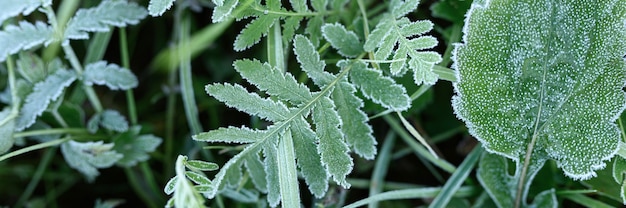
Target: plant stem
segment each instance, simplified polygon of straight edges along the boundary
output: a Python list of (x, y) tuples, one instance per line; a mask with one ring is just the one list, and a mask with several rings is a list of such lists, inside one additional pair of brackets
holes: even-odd
[(189, 18), (181, 18), (180, 27), (178, 55), (180, 60), (179, 65), (179, 82), (180, 82), (182, 98), (188, 124), (192, 134), (197, 134), (203, 131), (198, 117), (198, 113), (193, 86), (193, 83), (191, 69), (191, 60), (189, 36), (190, 29), (189, 22), (190, 22)]
[[(127, 36), (125, 28), (119, 28), (120, 45), (120, 49), (122, 62), (123, 67), (130, 70), (130, 66), (128, 49)], [(134, 94), (132, 89), (127, 89), (125, 93), (126, 95), (128, 110), (129, 118), (130, 116), (131, 125), (136, 125), (138, 121), (135, 101)]]
[(0, 157), (0, 161), (3, 161), (9, 158), (22, 154), (32, 151), (58, 145), (67, 141), (70, 140), (70, 137), (66, 137), (66, 138), (49, 141), (50, 142), (41, 143), (23, 148), (6, 154), (1, 156)]
[(62, 134), (89, 134), (89, 133), (86, 129), (82, 128), (63, 128), (59, 129), (45, 129), (28, 131), (13, 133), (13, 137), (17, 138), (22, 137), (36, 136), (41, 135)]
[(128, 168), (124, 168), (125, 173), (129, 181), (131, 186), (134, 190), (135, 194), (136, 192), (142, 200), (144, 202), (151, 208), (156, 208), (157, 206), (154, 202), (148, 195), (148, 194), (140, 183), (139, 180), (131, 168), (127, 167)]
[(45, 152), (41, 161), (38, 166), (36, 171), (26, 188), (22, 193), (22, 194), (15, 205), (15, 207), (22, 207), (25, 201), (28, 200), (39, 183), (48, 166), (56, 151), (56, 148), (48, 148)]

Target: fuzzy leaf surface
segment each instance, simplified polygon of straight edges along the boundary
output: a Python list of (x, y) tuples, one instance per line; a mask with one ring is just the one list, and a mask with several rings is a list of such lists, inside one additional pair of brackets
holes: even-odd
[(148, 8), (149, 14), (154, 17), (159, 16), (161, 16), (166, 10), (170, 9), (173, 4), (176, 1), (174, 0), (150, 0), (150, 2)]
[(0, 31), (0, 63), (6, 60), (7, 56), (14, 54), (22, 50), (27, 50), (43, 44), (49, 44), (53, 39), (54, 29), (43, 22), (36, 22), (34, 24), (24, 21), (20, 21), (18, 25), (9, 25), (2, 31)]
[(0, 111), (0, 154), (3, 154), (9, 150), (13, 145), (15, 141), (15, 139), (13, 136), (14, 131), (15, 127), (15, 119), (13, 118), (9, 118), (11, 110), (10, 108), (6, 108), (2, 111)]
[(217, 164), (209, 162), (207, 162), (199, 160), (188, 160), (185, 165), (187, 166), (187, 168), (193, 169), (201, 171), (211, 171), (216, 170), (220, 167)]
[(233, 85), (227, 83), (225, 84), (210, 84), (205, 87), (207, 93), (229, 106), (229, 107), (238, 109), (249, 114), (258, 116), (269, 121), (285, 120), (290, 113), (286, 106), (281, 102), (277, 102), (266, 98), (262, 98), (255, 93), (250, 93), (243, 87), (237, 84)]
[(38, 8), (42, 6), (49, 6), (52, 2), (52, 0), (4, 0), (0, 2), (0, 25), (7, 19), (19, 15), (20, 13), (23, 15), (27, 15), (29, 14)]
[(129, 131), (119, 135), (114, 141), (115, 145), (113, 150), (122, 154), (124, 156), (116, 164), (126, 167), (131, 167), (135, 165), (139, 162), (145, 161), (149, 159), (148, 153), (152, 152), (162, 143), (162, 139), (153, 135), (137, 135), (139, 132), (139, 128), (132, 128)]
[(115, 64), (108, 64), (104, 61), (98, 61), (98, 62), (86, 65), (83, 75), (83, 80), (85, 84), (90, 86), (94, 84), (101, 85), (105, 85), (112, 90), (125, 90), (134, 88), (138, 85), (138, 81), (135, 75), (128, 69), (119, 66)]
[(113, 143), (105, 144), (101, 141), (97, 142), (93, 142), (79, 143), (71, 140), (61, 145), (61, 151), (65, 159), (69, 166), (79, 171), (86, 177), (87, 181), (91, 182), (99, 175), (98, 168), (109, 168), (124, 156), (111, 149), (113, 148)]
[(401, 85), (396, 83), (393, 79), (383, 75), (381, 71), (369, 68), (361, 61), (350, 64), (351, 63), (341, 62), (337, 64), (343, 67), (352, 67), (350, 73), (350, 81), (360, 88), (363, 94), (374, 102), (380, 104), (384, 107), (396, 111), (402, 111), (408, 109), (412, 102), (406, 93), (406, 89)]
[(256, 86), (261, 90), (266, 91), (268, 94), (273, 95), (297, 105), (308, 102), (312, 99), (311, 93), (307, 87), (297, 82), (291, 74), (287, 74), (266, 63), (262, 63), (257, 60), (239, 60), (234, 63), (235, 69), (247, 80)]
[(145, 8), (135, 3), (126, 1), (116, 1), (108, 0), (102, 2), (96, 7), (85, 9), (79, 9), (73, 18), (71, 18), (67, 25), (65, 33), (65, 40), (74, 39), (89, 39), (88, 32), (106, 32), (110, 30), (109, 26), (122, 27), (137, 24), (142, 19), (149, 15)]
[(316, 134), (319, 138), (318, 152), (320, 153), (322, 162), (327, 169), (329, 174), (333, 177), (334, 181), (345, 188), (349, 188), (350, 184), (345, 180), (347, 175), (350, 173), (353, 167), (353, 162), (351, 158), (348, 154), (348, 146), (342, 141), (343, 135), (339, 128), (341, 125), (341, 121), (337, 112), (333, 110), (335, 107), (331, 99), (324, 97), (320, 102), (313, 112), (313, 119), (316, 126)]
[(433, 66), (442, 60), (441, 55), (435, 52), (422, 50), (431, 49), (437, 45), (438, 41), (431, 36), (423, 36), (423, 34), (429, 31), (433, 28), (433, 23), (427, 20), (412, 22), (407, 17), (397, 17), (397, 20), (393, 15), (385, 14), (364, 44), (364, 50), (370, 52), (374, 52), (374, 57), (378, 60), (386, 60), (391, 56), (393, 61), (390, 65), (390, 70), (392, 74), (397, 75), (404, 74), (409, 68), (413, 71), (414, 82), (419, 86), (423, 83), (432, 85), (437, 81), (438, 77), (433, 71)]
[(566, 175), (574, 179), (586, 179), (595, 176), (595, 171), (605, 167), (605, 160), (611, 159), (617, 150), (619, 141), (619, 131), (614, 121), (624, 109), (626, 98), (622, 89), (626, 80), (626, 64), (623, 59), (626, 48), (626, 1), (608, 1), (578, 0), (567, 3), (549, 0), (531, 1), (509, 1), (494, 0), (474, 2), (465, 24), (463, 42), (455, 48), (454, 55), (455, 67), (459, 81), (453, 85), (457, 94), (453, 98), (453, 107), (458, 117), (465, 122), (471, 134), (479, 140), (489, 152), (496, 153), (518, 161), (524, 156), (531, 141), (536, 141), (535, 148), (545, 151), (546, 158), (554, 159)]
[(101, 115), (100, 125), (105, 128), (110, 130), (119, 132), (123, 132), (128, 130), (128, 122), (125, 117), (118, 112), (119, 111), (111, 110), (104, 110)]
[(49, 75), (46, 79), (35, 84), (32, 91), (26, 98), (24, 104), (21, 108), (19, 116), (16, 121), (16, 130), (20, 131), (34, 124), (37, 117), (43, 113), (51, 102), (57, 100), (62, 94), (65, 88), (69, 86), (72, 82), (76, 80), (75, 72), (64, 69), (59, 69), (53, 74)]
[(322, 33), (325, 39), (330, 43), (332, 47), (338, 50), (339, 54), (344, 56), (353, 58), (357, 56), (363, 52), (363, 45), (360, 41), (358, 37), (353, 31), (349, 31), (342, 25), (338, 23), (332, 24), (328, 23), (322, 26)]

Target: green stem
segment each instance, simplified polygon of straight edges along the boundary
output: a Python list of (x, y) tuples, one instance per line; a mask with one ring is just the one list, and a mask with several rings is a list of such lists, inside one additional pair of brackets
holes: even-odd
[(22, 207), (25, 201), (29, 199), (40, 181), (56, 151), (56, 148), (48, 148), (45, 152), (39, 164), (35, 173), (26, 188), (22, 193), (15, 206), (16, 207)]
[(86, 129), (82, 128), (62, 128), (60, 129), (50, 129), (34, 130), (30, 131), (18, 132), (13, 134), (13, 137), (17, 138), (22, 137), (26, 137), (43, 135), (62, 134), (72, 134), (76, 135), (79, 134), (89, 134), (89, 133)]
[(437, 65), (434, 65), (433, 68), (433, 72), (439, 76), (439, 79), (448, 81), (452, 82), (456, 82), (458, 81), (456, 76), (454, 70), (453, 70), (449, 68)]
[(3, 161), (9, 158), (32, 151), (58, 145), (67, 141), (71, 139), (67, 136), (66, 138), (49, 141), (50, 142), (41, 143), (23, 148), (6, 154), (1, 156), (0, 157), (0, 161)]
[[(127, 38), (126, 29), (124, 28), (120, 28), (119, 30), (120, 44), (120, 48), (122, 63), (123, 67), (130, 70), (130, 63), (129, 58)], [(135, 101), (134, 94), (132, 89), (128, 89), (125, 93), (126, 95), (128, 110), (129, 118), (130, 116), (131, 125), (136, 125), (138, 121)]]
[(180, 25), (179, 45), (180, 45), (178, 53), (179, 59), (181, 60), (179, 64), (179, 76), (183, 101), (183, 105), (185, 110), (187, 121), (192, 134), (197, 134), (203, 131), (198, 117), (198, 113), (193, 86), (193, 83), (191, 69), (191, 54), (188, 48), (190, 48), (189, 36), (190, 28), (189, 24), (190, 20), (187, 18), (182, 18)]
[[(67, 58), (72, 66), (76, 71), (79, 77), (81, 76), (83, 72), (83, 68), (78, 59), (74, 51), (69, 44), (62, 46)], [(90, 102), (94, 108), (96, 112), (102, 112), (103, 108), (100, 101), (95, 92), (95, 91), (92, 86), (88, 86), (83, 84), (83, 88)]]

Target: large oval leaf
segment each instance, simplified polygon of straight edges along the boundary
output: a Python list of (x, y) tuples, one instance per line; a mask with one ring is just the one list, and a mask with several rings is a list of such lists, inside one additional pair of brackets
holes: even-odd
[(575, 179), (586, 179), (595, 175), (595, 170), (605, 167), (604, 160), (610, 159), (615, 154), (619, 141), (619, 133), (614, 121), (623, 110), (626, 100), (623, 88), (625, 81), (626, 64), (623, 57), (626, 52), (626, 0), (524, 0), (515, 1), (501, 0), (477, 0), (469, 11), (464, 32), (463, 43), (456, 47), (454, 59), (459, 82), (454, 85), (457, 94), (453, 99), (453, 107), (458, 117), (466, 122), (471, 134), (480, 140), (487, 150), (519, 161), (532, 148), (546, 152), (547, 157), (554, 159), (567, 175)]

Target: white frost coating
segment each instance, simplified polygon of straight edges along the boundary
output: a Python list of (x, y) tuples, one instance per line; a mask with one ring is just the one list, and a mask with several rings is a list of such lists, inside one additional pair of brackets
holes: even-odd
[(18, 117), (16, 120), (16, 131), (20, 131), (34, 124), (37, 117), (43, 113), (51, 101), (54, 101), (59, 98), (65, 88), (71, 84), (76, 78), (75, 72), (64, 69), (58, 69), (54, 74), (50, 75), (44, 80), (35, 84), (33, 92), (26, 97), (24, 105), (22, 106)]
[(20, 13), (23, 15), (27, 15), (29, 14), (41, 6), (48, 6), (51, 4), (51, 0), (0, 0), (0, 25), (7, 19), (19, 15)]
[(170, 9), (173, 4), (175, 0), (150, 0), (150, 2), (148, 8), (149, 14), (154, 17), (159, 16), (161, 16), (165, 11)]
[(531, 137), (537, 137), (536, 146), (557, 162), (566, 175), (574, 179), (586, 179), (595, 176), (595, 170), (605, 168), (605, 161), (615, 156), (620, 133), (614, 122), (626, 107), (626, 94), (621, 90), (626, 82), (626, 78), (623, 72), (626, 68), (623, 58), (626, 47), (626, 2), (617, 0), (607, 1), (577, 0), (564, 5), (550, 0), (533, 1), (529, 0), (517, 1), (484, 0), (474, 2), (469, 10), (463, 30), (462, 44), (456, 44), (452, 56), (455, 75), (459, 81), (453, 84), (456, 95), (451, 99), (456, 116), (465, 122), (471, 134), (484, 144), (488, 151), (519, 161), (525, 153)]
[(78, 10), (73, 18), (68, 22), (66, 31), (65, 32), (64, 44), (69, 44), (67, 40), (72, 39), (88, 39), (88, 32), (106, 32), (110, 30), (108, 26), (124, 27), (136, 24), (148, 15), (146, 9), (134, 3), (125, 1), (114, 1), (106, 0), (96, 7), (87, 9), (82, 9)]
[(138, 85), (138, 81), (134, 74), (128, 69), (119, 66), (115, 64), (108, 64), (104, 61), (99, 61), (85, 66), (85, 70), (83, 74), (83, 81), (86, 85), (90, 86), (94, 84), (101, 85), (105, 85), (112, 90), (125, 90), (134, 88)]
[(109, 168), (124, 156), (110, 149), (114, 148), (112, 143), (105, 144), (101, 141), (97, 142), (92, 142), (80, 143), (71, 140), (61, 145), (61, 151), (68, 165), (82, 173), (86, 178), (88, 182), (91, 182), (99, 175), (98, 168)]
[(25, 50), (33, 48), (41, 44), (45, 44), (46, 45), (52, 42), (54, 32), (52, 28), (46, 24), (42, 22), (37, 22), (34, 24), (25, 21), (21, 21), (18, 25), (10, 25), (6, 26), (5, 30), (0, 32), (0, 62), (2, 62), (6, 59), (8, 55), (15, 54), (21, 50)]

